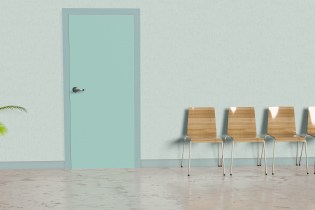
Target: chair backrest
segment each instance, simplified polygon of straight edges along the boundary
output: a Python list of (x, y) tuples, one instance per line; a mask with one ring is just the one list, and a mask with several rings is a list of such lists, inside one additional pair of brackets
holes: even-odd
[(187, 135), (191, 138), (215, 138), (216, 136), (216, 126), (215, 111), (213, 107), (190, 107), (188, 111), (188, 118)]
[(256, 137), (256, 126), (255, 115), (255, 111), (253, 107), (231, 107), (229, 108), (228, 119), (228, 135), (232, 136), (234, 138), (251, 138)]
[(315, 136), (315, 107), (309, 107), (308, 110), (308, 122), (307, 133), (311, 135)]
[(280, 136), (292, 136), (296, 134), (295, 121), (294, 108), (292, 107), (269, 107), (268, 116), (268, 134), (275, 137)]

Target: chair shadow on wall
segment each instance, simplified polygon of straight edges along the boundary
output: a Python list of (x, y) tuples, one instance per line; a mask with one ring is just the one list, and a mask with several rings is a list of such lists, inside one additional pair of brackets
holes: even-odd
[(185, 137), (187, 133), (188, 116), (188, 109), (185, 109), (184, 112), (184, 118), (182, 122), (181, 136), (178, 138), (174, 139), (170, 141), (170, 146), (172, 147), (176, 146), (178, 151), (178, 165), (180, 166), (181, 161), (182, 145)]
[[(268, 115), (269, 109), (267, 108), (266, 107), (263, 111), (262, 116), (263, 114), (262, 119), (262, 121), (260, 129), (258, 133), (256, 134), (259, 136), (260, 136), (264, 138), (265, 136), (268, 132)], [(266, 148), (268, 145), (272, 145), (273, 141), (273, 139), (267, 136), (267, 140), (265, 140)], [(268, 158), (267, 159), (268, 161)]]
[[(266, 107), (263, 111), (262, 122), (260, 130), (261, 131), (257, 134), (261, 135), (265, 135), (267, 134), (268, 126), (268, 111), (269, 111)], [(266, 144), (268, 142), (267, 140)]]
[[(308, 116), (309, 112), (308, 108), (303, 108), (301, 121), (300, 126), (300, 132), (297, 134), (303, 135), (303, 136), (307, 134), (308, 132)], [(295, 164), (297, 164), (299, 166), (301, 166), (302, 157), (302, 153), (301, 153), (299, 158), (299, 162)], [(315, 164), (314, 166), (314, 174), (315, 172)], [(308, 153), (310, 150), (311, 149), (308, 149)], [(307, 141), (307, 138), (306, 139)]]
[(224, 111), (223, 118), (221, 133), (221, 137), (223, 138), (225, 138), (223, 137), (227, 135), (228, 123), (228, 116), (229, 110), (227, 107)]
[(300, 134), (304, 135), (307, 134), (308, 118), (308, 108), (303, 108), (302, 116), (300, 126), (301, 124), (300, 129), (299, 135)]

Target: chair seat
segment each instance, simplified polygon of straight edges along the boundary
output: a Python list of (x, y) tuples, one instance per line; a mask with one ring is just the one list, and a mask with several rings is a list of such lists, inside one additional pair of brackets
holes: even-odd
[(194, 137), (196, 138), (191, 138), (191, 142), (194, 143), (198, 143), (196, 142), (201, 143), (210, 143), (208, 142), (213, 143), (222, 143), (223, 141), (222, 139), (216, 138), (204, 138)]
[(292, 135), (294, 136), (274, 136), (275, 140), (278, 141), (283, 141), (292, 142), (305, 141), (305, 138), (302, 136)]
[(233, 138), (234, 141), (245, 142), (264, 142), (264, 139), (263, 138), (255, 137), (250, 138), (246, 137), (247, 138)]

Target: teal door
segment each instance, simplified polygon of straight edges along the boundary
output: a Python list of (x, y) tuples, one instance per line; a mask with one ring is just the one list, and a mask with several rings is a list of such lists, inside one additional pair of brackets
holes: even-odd
[(66, 132), (66, 164), (74, 168), (132, 168), (136, 166), (139, 159), (139, 137), (138, 133), (139, 115), (138, 79), (139, 57), (139, 42), (138, 11), (134, 10), (64, 9), (64, 27), (65, 45), (66, 63), (65, 68), (68, 72), (69, 82), (65, 86), (65, 95), (69, 95), (68, 111), (65, 115), (71, 114), (66, 120), (71, 121)]

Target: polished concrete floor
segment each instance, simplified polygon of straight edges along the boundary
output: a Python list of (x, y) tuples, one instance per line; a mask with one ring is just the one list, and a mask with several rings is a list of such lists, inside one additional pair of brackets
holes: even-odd
[(82, 170), (0, 170), (0, 210), (26, 209), (30, 210), (53, 209), (71, 209), (80, 210), (99, 209), (103, 210), (112, 209), (119, 210), (130, 209), (139, 210), (143, 209), (150, 210), (175, 210), (179, 209), (188, 210), (221, 209), (225, 210), (232, 209), (243, 210), (247, 209), (252, 210), (286, 209), (303, 210), (315, 210), (315, 176), (312, 169), (310, 174), (306, 175), (304, 167), (277, 167), (275, 175), (264, 175), (263, 167), (234, 167), (233, 176), (221, 176), (221, 168), (212, 167), (208, 168), (192, 168), (191, 177), (187, 176), (186, 168), (158, 168), (124, 169)]

